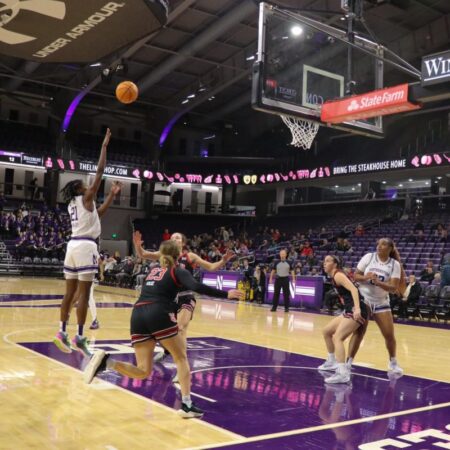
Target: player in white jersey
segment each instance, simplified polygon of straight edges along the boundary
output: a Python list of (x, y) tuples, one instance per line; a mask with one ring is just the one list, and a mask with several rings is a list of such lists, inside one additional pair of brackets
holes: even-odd
[[(64, 272), (66, 280), (66, 291), (61, 305), (60, 316), (60, 329), (53, 341), (58, 348), (64, 352), (71, 353), (72, 347), (86, 355), (90, 355), (87, 339), (83, 335), (83, 329), (86, 319), (90, 289), (95, 275), (98, 270), (98, 253), (96, 240), (100, 235), (101, 229), (99, 217), (104, 214), (109, 205), (106, 201), (97, 211), (94, 201), (101, 183), (103, 174), (106, 164), (106, 155), (111, 133), (108, 128), (103, 141), (95, 177), (93, 183), (87, 187), (82, 180), (74, 180), (68, 183), (61, 191), (65, 201), (69, 203), (68, 210), (71, 219), (72, 233), (71, 239), (67, 246), (66, 255), (64, 263)], [(78, 288), (77, 316), (78, 332), (70, 343), (66, 329), (70, 310)], [(113, 190), (120, 191), (120, 184)], [(111, 196), (116, 195), (112, 191)]]
[[(389, 293), (397, 293), (403, 291), (405, 276), (400, 261), (400, 256), (393, 241), (389, 238), (383, 238), (378, 241), (376, 252), (367, 254), (359, 261), (355, 275), (355, 281), (359, 283), (359, 291), (369, 306), (371, 314), (378, 326), (385, 340), (386, 347), (390, 358), (387, 371), (397, 376), (403, 375), (403, 370), (399, 367), (396, 357), (396, 343), (393, 318), (390, 306)], [(349, 346), (349, 357), (348, 364), (350, 367), (358, 350), (367, 328), (366, 326), (352, 336)]]

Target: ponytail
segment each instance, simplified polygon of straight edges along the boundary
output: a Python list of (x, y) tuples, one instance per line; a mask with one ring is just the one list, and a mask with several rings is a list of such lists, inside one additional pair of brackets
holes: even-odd
[(159, 260), (162, 267), (172, 268), (175, 264), (173, 257), (169, 255), (162, 255)]
[(159, 250), (161, 255), (160, 259), (160, 263), (162, 267), (171, 268), (175, 266), (175, 261), (179, 258), (180, 252), (178, 245), (174, 241), (168, 240), (161, 243)]

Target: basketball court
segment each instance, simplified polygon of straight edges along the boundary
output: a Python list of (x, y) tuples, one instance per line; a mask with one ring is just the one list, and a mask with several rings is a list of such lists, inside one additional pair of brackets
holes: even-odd
[[(242, 303), (204, 299), (199, 302), (189, 332), (188, 355), (192, 370), (192, 391), (196, 401), (205, 411), (204, 419), (184, 421), (175, 414), (180, 401), (177, 389), (171, 380), (176, 368), (171, 357), (156, 365), (149, 380), (130, 380), (109, 371), (91, 385), (84, 385), (81, 370), (87, 362), (79, 353), (62, 354), (49, 339), (58, 325), (59, 307), (64, 289), (63, 281), (26, 279), (12, 278), (1, 284), (0, 321), (2, 325), (1, 366), (2, 413), (0, 448), (136, 448), (189, 449), (232, 448), (266, 449), (279, 448), (367, 449), (398, 448), (448, 448), (450, 435), (442, 432), (450, 423), (450, 365), (447, 357), (448, 329), (396, 324), (398, 356), (406, 375), (397, 380), (389, 380), (386, 372), (387, 356), (382, 338), (376, 326), (371, 323), (354, 367), (351, 385), (325, 386), (322, 375), (316, 369), (326, 354), (321, 332), (330, 317), (298, 311), (271, 313), (268, 308)], [(96, 292), (101, 328), (88, 334), (93, 349), (105, 349), (121, 360), (132, 362), (134, 355), (129, 343), (129, 318), (135, 295), (133, 291), (98, 286)]]
[[(156, 449), (160, 450), (243, 449), (333, 449), (390, 450), (397, 448), (416, 450), (450, 448), (450, 369), (448, 324), (413, 322), (395, 324), (398, 360), (405, 373), (400, 379), (387, 376), (388, 355), (380, 331), (372, 321), (353, 367), (351, 384), (327, 385), (317, 368), (327, 355), (322, 333), (331, 316), (292, 308), (290, 312), (270, 312), (269, 306), (205, 298), (198, 301), (188, 335), (188, 354), (192, 375), (192, 398), (205, 413), (203, 419), (182, 420), (177, 413), (181, 403), (179, 387), (171, 381), (177, 369), (171, 357), (155, 364), (151, 375), (145, 380), (130, 379), (108, 370), (86, 386), (81, 375), (88, 362), (79, 352), (63, 353), (51, 342), (59, 323), (60, 307), (65, 287), (62, 279), (18, 277), (4, 277), (0, 286), (0, 390), (1, 394), (0, 449)], [(356, 23), (365, 25), (358, 1), (342, 1), (341, 6), (345, 12), (342, 27), (267, 3), (259, 3), (258, 49), (252, 69), (251, 106), (258, 111), (280, 116), (291, 132), (293, 151), (311, 150), (320, 130), (337, 130), (351, 138), (357, 135), (382, 140), (385, 136), (384, 116), (418, 110), (430, 103), (449, 99), (448, 79), (441, 86), (435, 77), (424, 78), (423, 72), (382, 45), (367, 27), (366, 34), (355, 32)], [(91, 350), (104, 350), (120, 360), (134, 363), (135, 357), (129, 339), (130, 314), (138, 295), (134, 290), (95, 286), (100, 329), (87, 332)], [(58, 48), (68, 52), (61, 61), (70, 60), (71, 45), (77, 43), (75, 35), (40, 53), (59, 61)], [(87, 83), (67, 109), (64, 134), (76, 107), (92, 87)], [(134, 83), (118, 96), (131, 97), (122, 103), (131, 103), (139, 96)], [(114, 14), (123, 6), (112, 2), (105, 12), (100, 4), (95, 7), (106, 17)], [(146, 28), (114, 48), (148, 37), (150, 31)], [(395, 71), (398, 84), (386, 86), (385, 77)], [(257, 175), (242, 175), (244, 184), (257, 183)], [(155, 18), (151, 29), (152, 33), (166, 22)], [(91, 62), (113, 50), (108, 48), (84, 62)], [(73, 336), (76, 324), (70, 323), (68, 333)], [(291, 175), (283, 181), (297, 180), (293, 171)], [(158, 172), (161, 181), (171, 179)]]

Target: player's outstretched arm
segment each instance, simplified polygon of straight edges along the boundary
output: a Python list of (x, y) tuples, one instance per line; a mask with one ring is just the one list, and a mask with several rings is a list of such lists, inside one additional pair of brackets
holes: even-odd
[(111, 204), (116, 195), (119, 193), (122, 187), (122, 183), (118, 182), (119, 181), (114, 181), (110, 191), (107, 197), (104, 202), (97, 210), (99, 217), (102, 217)]
[(84, 195), (83, 201), (86, 208), (93, 211), (93, 202), (96, 196), (102, 180), (103, 175), (106, 165), (106, 159), (107, 149), (111, 136), (111, 132), (108, 127), (102, 145), (100, 155), (97, 166), (97, 171), (93, 183), (89, 186)]

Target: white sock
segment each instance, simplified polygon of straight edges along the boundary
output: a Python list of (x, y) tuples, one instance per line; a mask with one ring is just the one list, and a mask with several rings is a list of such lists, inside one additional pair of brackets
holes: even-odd
[(94, 291), (94, 284), (92, 284), (91, 287), (89, 299), (89, 307), (93, 322), (94, 321), (95, 321), (97, 317), (96, 303), (94, 297), (93, 293)]
[(333, 362), (337, 359), (335, 359), (335, 354), (333, 353), (328, 353), (328, 361)]
[(342, 374), (346, 374), (348, 370), (346, 364), (344, 363), (338, 363), (337, 373)]
[(351, 367), (353, 362), (353, 358), (351, 357), (350, 356), (347, 360), (347, 365)]
[(185, 396), (182, 396), (182, 403), (184, 403), (189, 409), (192, 405), (191, 396), (189, 395)]
[(397, 361), (396, 357), (391, 357), (390, 360), (390, 364), (393, 365), (397, 365)]

